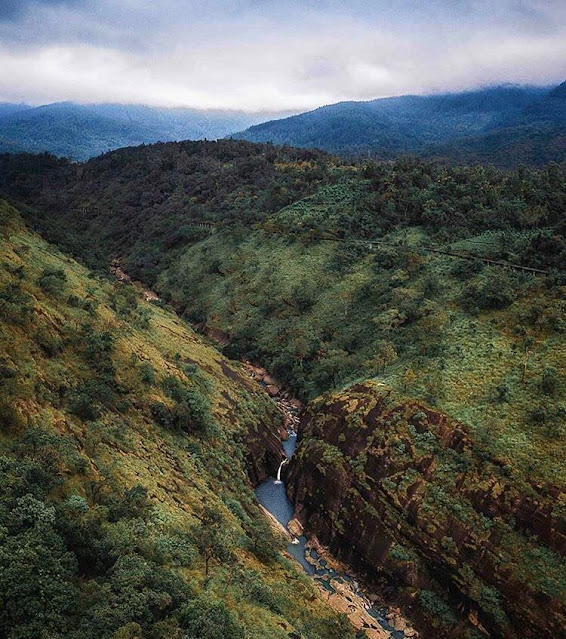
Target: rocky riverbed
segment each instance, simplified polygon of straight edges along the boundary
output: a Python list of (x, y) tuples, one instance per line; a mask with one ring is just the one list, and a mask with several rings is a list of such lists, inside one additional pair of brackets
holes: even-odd
[[(288, 550), (289, 556), (299, 561), (306, 572), (312, 576), (322, 596), (333, 609), (346, 615), (357, 630), (363, 630), (369, 639), (409, 639), (418, 638), (419, 634), (401, 613), (400, 609), (388, 606), (379, 595), (367, 592), (360, 584), (360, 580), (350, 568), (333, 557), (327, 548), (321, 545), (316, 537), (306, 538), (299, 520), (294, 517), (293, 506), (287, 497), (284, 484), (270, 478), (256, 489), (259, 500), (273, 524), (279, 530), (283, 530), (289, 540)], [(304, 406), (261, 366), (244, 360), (243, 365), (248, 373), (274, 400), (283, 417), (281, 432), (282, 439), (295, 438)], [(289, 459), (294, 451), (294, 444), (285, 447)]]

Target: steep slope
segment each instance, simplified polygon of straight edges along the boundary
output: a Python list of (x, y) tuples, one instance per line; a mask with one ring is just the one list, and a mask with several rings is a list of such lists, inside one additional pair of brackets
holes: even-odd
[(189, 139), (220, 138), (255, 123), (279, 116), (275, 113), (250, 113), (235, 111), (155, 108), (137, 105), (102, 104), (98, 105), (85, 105), (65, 102), (24, 109), (19, 105), (0, 105), (0, 152), (12, 152), (19, 151), (40, 152), (45, 151), (77, 160), (83, 160), (121, 147), (165, 141)]
[[(186, 317), (229, 335), (225, 352), (259, 360), (304, 399), (315, 399), (291, 475), (295, 501), (308, 528), (353, 562), (388, 574), (414, 608), (435, 627), (432, 637), (446, 635), (439, 616), (453, 626), (451, 637), (467, 637), (475, 619), (495, 636), (518, 637), (522, 623), (531, 637), (537, 625), (551, 633), (563, 620), (561, 570), (563, 523), (566, 394), (564, 300), (566, 246), (563, 214), (566, 194), (564, 170), (555, 165), (539, 171), (522, 168), (506, 173), (483, 167), (446, 167), (413, 160), (387, 164), (348, 164), (321, 153), (224, 140), (218, 143), (173, 144), (124, 150), (76, 167), (49, 157), (1, 157), (3, 188), (31, 206), (25, 214), (38, 227), (99, 267), (119, 256), (128, 270), (151, 284)], [(461, 540), (479, 554), (484, 540), (501, 561), (494, 570), (455, 548)], [(363, 407), (380, 403), (376, 386), (392, 388), (391, 405), (367, 418)], [(450, 436), (438, 426), (441, 422), (463, 436), (462, 458), (446, 450)], [(421, 410), (429, 417), (421, 424), (402, 422)], [(392, 565), (388, 549), (392, 543), (402, 544)], [(520, 603), (521, 583), (527, 583), (525, 601), (531, 612)], [(420, 488), (414, 495), (405, 493), (414, 478)], [(527, 559), (516, 572), (515, 562), (523, 550)], [(403, 510), (409, 502), (416, 513), (412, 520)], [(452, 520), (462, 512), (461, 529)], [(347, 531), (350, 518), (355, 539)]]
[[(364, 102), (347, 102), (326, 106), (311, 112), (273, 122), (264, 122), (232, 137), (237, 139), (316, 148), (348, 155), (358, 155), (389, 159), (410, 153), (439, 157), (458, 162), (489, 161), (501, 166), (522, 162), (538, 166), (550, 160), (560, 162), (565, 158), (561, 141), (554, 139), (564, 131), (560, 128), (566, 113), (564, 106), (549, 89), (510, 87), (498, 87), (464, 93), (433, 96), (404, 96)], [(485, 138), (488, 148), (502, 142), (501, 135), (515, 139), (514, 155), (506, 154), (505, 149), (497, 147), (483, 150), (483, 155), (477, 152)], [(535, 128), (550, 149), (545, 149), (543, 144), (527, 144), (529, 130), (523, 129), (525, 123)]]
[(543, 123), (504, 128), (485, 135), (468, 137), (446, 145), (433, 145), (423, 150), (422, 156), (426, 158), (437, 158), (459, 164), (492, 164), (501, 168), (512, 168), (520, 164), (533, 167), (541, 167), (553, 162), (564, 162), (566, 155), (566, 128), (560, 124), (547, 124)]
[(314, 588), (298, 568), (279, 553), (282, 544), (258, 509), (246, 469), (254, 482), (276, 467), (282, 456), (275, 407), (238, 366), (230, 363), (205, 344), (170, 311), (141, 301), (132, 286), (98, 279), (26, 229), (14, 209), (1, 202), (0, 213), (0, 634), (10, 639), (64, 636), (70, 639), (103, 638), (225, 638), (352, 637), (352, 631), (318, 600)]
[(375, 581), (383, 580), (430, 622), (436, 636), (533, 638), (560, 636), (566, 624), (566, 519), (564, 515), (566, 496), (562, 485), (519, 479), (514, 468), (490, 454), (470, 436), (469, 430), (437, 410), (395, 394), (383, 384), (362, 383), (315, 401), (303, 418), (299, 446), (292, 460), (287, 482), (304, 527), (348, 561), (366, 569)]
[(542, 166), (551, 162), (562, 162), (566, 157), (566, 83), (563, 83), (541, 99), (529, 105), (518, 113), (509, 118), (493, 131), (479, 136), (472, 136), (443, 145), (436, 145), (425, 149), (422, 154), (429, 157), (443, 157), (455, 162), (468, 163), (472, 162), (489, 163), (503, 167), (511, 167), (521, 163), (531, 166)]

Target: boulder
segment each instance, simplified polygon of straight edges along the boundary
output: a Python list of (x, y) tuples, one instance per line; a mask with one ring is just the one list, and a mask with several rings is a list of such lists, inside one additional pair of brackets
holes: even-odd
[(295, 517), (287, 523), (287, 528), (292, 535), (296, 537), (300, 537), (303, 533), (303, 527), (299, 521)]

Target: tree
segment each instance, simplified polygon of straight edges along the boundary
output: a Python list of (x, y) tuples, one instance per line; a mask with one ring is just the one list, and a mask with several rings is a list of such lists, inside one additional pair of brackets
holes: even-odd
[(211, 599), (207, 595), (202, 595), (183, 607), (179, 615), (181, 627), (185, 630), (184, 638), (189, 639), (243, 639), (244, 633), (234, 614), (223, 601)]
[(412, 368), (408, 367), (410, 368), (407, 368), (403, 376), (403, 381), (404, 389), (405, 393), (407, 390), (413, 383), (417, 377), (416, 373), (414, 372)]
[(73, 582), (77, 572), (76, 558), (67, 549), (63, 540), (56, 530), (55, 509), (29, 494), (18, 499), (8, 521), (0, 521), (0, 635), (7, 637), (17, 628), (17, 638), (22, 639), (35, 639), (40, 636), (65, 636), (72, 627), (79, 601), (78, 589)]
[(44, 269), (38, 280), (38, 283), (41, 289), (48, 295), (53, 295), (57, 296), (63, 294), (67, 280), (65, 272), (61, 269)]
[(205, 575), (209, 575), (209, 565), (211, 560), (215, 560), (219, 562), (230, 562), (233, 558), (233, 554), (231, 550), (234, 545), (230, 530), (227, 525), (221, 513), (209, 506), (205, 506), (202, 513), (199, 517), (199, 523), (192, 528), (192, 534), (194, 538), (196, 547), (205, 560)]
[(366, 368), (376, 370), (383, 372), (385, 371), (386, 367), (393, 363), (398, 357), (394, 345), (390, 342), (382, 340), (377, 343), (376, 348), (375, 355), (364, 363)]

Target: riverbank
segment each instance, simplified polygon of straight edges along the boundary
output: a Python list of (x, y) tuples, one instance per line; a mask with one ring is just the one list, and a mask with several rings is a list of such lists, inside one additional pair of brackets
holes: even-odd
[[(369, 639), (417, 639), (419, 634), (401, 613), (400, 609), (386, 604), (383, 598), (360, 585), (360, 579), (350, 568), (332, 556), (328, 549), (321, 545), (315, 537), (307, 538), (300, 523), (295, 517), (294, 507), (287, 496), (286, 489), (281, 473), (284, 463), (280, 467), (277, 479), (270, 478), (256, 487), (256, 496), (273, 524), (279, 531), (284, 530), (289, 541), (287, 548), (288, 557), (298, 561), (308, 575), (312, 577), (321, 595), (334, 610), (346, 615), (355, 629), (364, 632)], [(297, 400), (260, 366), (244, 361), (243, 365), (250, 375), (274, 400), (283, 416), (282, 439), (288, 461), (294, 454), (302, 404)]]

